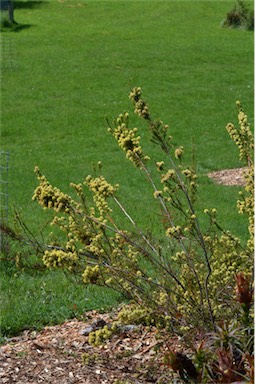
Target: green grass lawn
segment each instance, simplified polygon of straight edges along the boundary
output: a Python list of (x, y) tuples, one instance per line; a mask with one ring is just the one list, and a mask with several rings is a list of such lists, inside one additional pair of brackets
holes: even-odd
[(67, 319), (75, 317), (82, 318), (87, 310), (96, 309), (100, 311), (104, 311), (121, 301), (121, 295), (109, 290), (103, 290), (97, 287), (89, 287), (85, 288), (81, 285), (72, 284), (63, 273), (59, 272), (37, 273), (15, 273), (5, 266), (5, 270), (4, 277), (1, 282), (2, 295), (0, 300), (1, 308), (1, 323), (0, 343), (4, 340), (4, 336), (9, 336), (17, 334), (26, 329), (39, 329), (45, 325), (50, 325), (63, 322)]
[[(36, 1), (15, 1), (15, 16), (18, 26), (14, 32), (1, 32), (1, 149), (10, 151), (9, 190), (9, 219), (12, 224), (12, 213), (14, 205), (22, 214), (25, 221), (33, 231), (40, 232), (49, 218), (31, 199), (36, 182), (33, 170), (36, 164), (52, 183), (69, 194), (71, 182), (80, 182), (93, 171), (93, 166), (99, 161), (103, 162), (105, 176), (113, 183), (119, 183), (122, 200), (142, 227), (155, 230), (149, 200), (150, 193), (139, 172), (126, 162), (114, 139), (107, 132), (106, 115), (110, 120), (126, 110), (133, 111), (127, 94), (133, 86), (141, 86), (154, 116), (169, 124), (174, 141), (185, 148), (188, 162), (194, 145), (199, 178), (199, 208), (217, 207), (224, 226), (245, 238), (245, 219), (236, 216), (235, 203), (239, 188), (214, 185), (205, 175), (210, 171), (241, 166), (235, 146), (229, 139), (225, 127), (229, 121), (237, 122), (235, 100), (240, 99), (251, 121), (253, 112), (253, 32), (222, 29), (219, 25), (229, 10), (233, 7), (234, 1), (81, 1)], [(5, 274), (2, 286), (3, 301), (7, 309), (2, 315), (9, 319), (13, 310), (12, 299), (26, 311), (29, 295), (18, 295), (30, 282), (18, 276), (19, 282)], [(56, 306), (53, 299), (47, 303), (51, 315), (53, 306), (60, 319), (71, 314), (61, 310), (61, 299)], [(36, 315), (23, 321), (21, 313), (19, 325), (11, 325), (16, 332), (35, 323)], [(151, 143), (147, 143), (148, 134), (142, 130), (141, 135), (149, 152), (154, 150)], [(51, 287), (53, 274), (45, 275), (45, 283)], [(77, 287), (78, 293), (81, 303), (84, 297), (83, 288)], [(141, 126), (141, 121), (131, 115), (132, 124)], [(42, 283), (34, 276), (29, 278), (37, 287)], [(63, 281), (60, 277), (56, 289), (60, 294)], [(10, 287), (14, 287), (15, 294), (8, 299)], [(38, 288), (38, 302), (43, 299)], [(95, 303), (96, 307), (104, 306), (104, 297), (101, 304)], [(52, 317), (45, 315), (44, 324)], [(21, 284), (20, 289), (16, 291), (15, 284)], [(94, 306), (93, 297), (89, 306)]]

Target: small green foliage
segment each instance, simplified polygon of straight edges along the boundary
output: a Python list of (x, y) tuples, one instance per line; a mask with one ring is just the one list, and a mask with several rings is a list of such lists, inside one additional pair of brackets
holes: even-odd
[(7, 15), (2, 15), (5, 13), (1, 11), (0, 20), (0, 28), (1, 32), (8, 32), (17, 31), (19, 29), (20, 25), (15, 21), (10, 21)]
[(137, 305), (137, 303), (133, 303), (133, 304), (126, 305), (119, 311), (118, 316), (119, 321), (123, 324), (141, 324), (148, 325), (152, 324), (155, 320), (153, 317), (153, 313), (149, 307), (142, 307), (141, 305)]
[(97, 362), (98, 362), (99, 355), (95, 353), (83, 353), (81, 357), (82, 363), (83, 365), (92, 366)]
[(111, 338), (114, 333), (116, 332), (116, 328), (114, 326), (112, 327), (108, 327), (106, 324), (104, 327), (98, 330), (94, 331), (89, 334), (89, 338), (88, 340), (89, 344), (93, 345), (94, 346), (98, 346), (102, 344), (106, 341)]
[(28, 352), (26, 351), (18, 351), (16, 354), (17, 358), (23, 359), (27, 356)]
[(226, 18), (223, 22), (224, 27), (241, 29), (250, 30), (254, 30), (254, 12), (248, 8), (247, 4), (242, 0), (236, 0), (236, 2), (233, 9), (227, 13)]

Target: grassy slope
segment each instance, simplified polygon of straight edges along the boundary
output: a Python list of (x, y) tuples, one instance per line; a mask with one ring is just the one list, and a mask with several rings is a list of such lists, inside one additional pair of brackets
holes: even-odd
[[(132, 109), (127, 97), (130, 87), (140, 85), (155, 117), (159, 117), (169, 124), (176, 142), (185, 147), (189, 156), (194, 139), (200, 178), (200, 206), (218, 206), (225, 225), (238, 233), (244, 222), (240, 217), (237, 222), (235, 214), (235, 204), (238, 188), (215, 186), (204, 176), (208, 171), (239, 166), (237, 151), (228, 138), (224, 128), (227, 122), (236, 120), (235, 101), (240, 98), (248, 114), (252, 116), (253, 98), (253, 34), (248, 32), (220, 29), (220, 22), (232, 5), (231, 1), (101, 1), (43, 1), (31, 8), (31, 2), (19, 2), (14, 17), (23, 27), (19, 32), (5, 33), (1, 38), (13, 47), (13, 59), (3, 56), (1, 91), (2, 95), (1, 148), (10, 151), (9, 197), (11, 208), (14, 203), (22, 212), (27, 223), (35, 229), (41, 228), (46, 221), (45, 214), (30, 200), (36, 183), (32, 169), (38, 164), (52, 183), (69, 192), (69, 183), (81, 181), (92, 170), (92, 166), (99, 160), (103, 161), (105, 174), (113, 183), (119, 181), (124, 200), (134, 214), (138, 211), (137, 220), (149, 228), (154, 226), (146, 186), (142, 184), (140, 174), (125, 162), (124, 158), (113, 139), (106, 132), (105, 115), (111, 119), (123, 111)], [(51, 319), (44, 310), (45, 321)], [(141, 132), (142, 137), (147, 138), (146, 132)], [(134, 116), (134, 124), (140, 124)], [(61, 283), (58, 291), (61, 298)]]
[(89, 287), (85, 288), (80, 285), (75, 285), (70, 283), (61, 272), (53, 272), (45, 274), (39, 274), (37, 273), (33, 275), (24, 273), (17, 275), (5, 272), (5, 277), (1, 283), (1, 290), (4, 293), (1, 298), (1, 321), (0, 344), (1, 342), (1, 336), (8, 336), (17, 334), (23, 330), (28, 329), (38, 329), (45, 325), (60, 323), (69, 318), (84, 316), (86, 310), (96, 309), (103, 311), (111, 307), (121, 301), (121, 296), (116, 293), (101, 289), (97, 287)]
[[(23, 209), (33, 222), (39, 213), (30, 200), (35, 183), (33, 169), (37, 163), (53, 183), (68, 191), (69, 181), (79, 181), (91, 171), (91, 164), (103, 159), (106, 173), (110, 175), (113, 181), (119, 181), (134, 203), (139, 179), (135, 172), (133, 184), (123, 173), (122, 157), (114, 141), (106, 132), (105, 115), (111, 118), (130, 107), (127, 97), (130, 86), (141, 85), (154, 114), (170, 124), (175, 140), (189, 150), (193, 137), (196, 145), (199, 170), (202, 174), (215, 169), (239, 166), (234, 146), (229, 140), (224, 128), (228, 121), (236, 118), (235, 99), (241, 99), (248, 113), (252, 113), (252, 68), (253, 62), (252, 45), (253, 33), (220, 29), (219, 24), (230, 6), (229, 2), (187, 2), (132, 2), (125, 1), (117, 2), (94, 1), (82, 2), (42, 2), (41, 7), (17, 9), (15, 18), (22, 24), (31, 24), (30, 28), (10, 34), (16, 54), (14, 69), (5, 69), (2, 74), (2, 146), (11, 152), (10, 201)], [(221, 188), (224, 194), (229, 192)]]

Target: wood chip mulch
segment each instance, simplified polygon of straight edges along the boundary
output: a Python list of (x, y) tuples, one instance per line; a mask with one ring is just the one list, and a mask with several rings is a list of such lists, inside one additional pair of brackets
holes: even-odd
[[(94, 347), (89, 344), (87, 331), (89, 327), (99, 321), (108, 324), (113, 320), (111, 314), (98, 314), (95, 310), (85, 314), (87, 318), (83, 321), (75, 319), (56, 326), (47, 326), (41, 332), (27, 331), (20, 336), (8, 340), (6, 344), (0, 347), (0, 384), (15, 383), (24, 384), (28, 383), (67, 384), (75, 383), (84, 384), (107, 384), (112, 383), (121, 384), (166, 383), (172, 382), (173, 374), (168, 366), (162, 365), (162, 355), (155, 350), (163, 343), (156, 329), (142, 326), (125, 328), (100, 347)], [(175, 352), (181, 349), (177, 337), (168, 341)]]

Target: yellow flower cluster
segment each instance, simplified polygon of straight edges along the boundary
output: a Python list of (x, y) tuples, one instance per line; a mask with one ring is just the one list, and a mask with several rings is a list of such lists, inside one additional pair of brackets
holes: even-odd
[(98, 284), (101, 277), (101, 275), (99, 265), (94, 265), (96, 266), (87, 266), (82, 275), (84, 285), (85, 284)]
[(119, 186), (117, 183), (115, 186), (113, 186), (107, 182), (105, 178), (102, 176), (95, 178), (94, 178), (90, 175), (86, 177), (86, 180), (84, 184), (88, 186), (90, 190), (94, 192), (94, 193), (102, 196), (105, 198), (110, 197), (108, 196), (113, 196), (114, 194), (117, 190)]
[(137, 136), (138, 128), (128, 129), (128, 114), (120, 114), (116, 121), (116, 125), (114, 129), (109, 128), (108, 131), (111, 132), (117, 141), (120, 147), (126, 154), (127, 159), (134, 163), (134, 166), (141, 167), (141, 161), (145, 161), (149, 159), (149, 157), (144, 155), (143, 151), (140, 145), (140, 136)]
[(142, 304), (136, 303), (132, 303), (128, 305), (123, 306), (118, 314), (118, 320), (120, 324), (137, 324), (141, 325), (142, 324), (148, 326), (154, 326), (159, 329), (166, 328), (171, 328), (169, 326), (171, 322), (171, 318), (162, 312), (154, 311), (152, 301), (157, 302), (157, 305), (161, 306), (161, 303), (166, 303), (166, 299), (162, 291), (158, 292), (152, 292), (152, 300), (148, 306)]
[(252, 164), (248, 167), (248, 168), (245, 173), (245, 191), (240, 191), (239, 194), (241, 199), (237, 200), (237, 205), (239, 213), (248, 215), (248, 219), (249, 223), (248, 228), (250, 236), (247, 243), (249, 249), (253, 252), (254, 248), (254, 168)]
[(183, 146), (179, 146), (181, 147), (175, 149), (175, 158), (177, 159), (181, 159), (181, 158), (183, 154), (184, 150)]
[(43, 260), (43, 262), (47, 268), (59, 268), (72, 270), (73, 266), (75, 266), (78, 259), (76, 252), (70, 252), (62, 250), (54, 249), (50, 250), (46, 250), (44, 253)]
[(71, 199), (68, 195), (63, 193), (57, 188), (52, 186), (40, 172), (39, 168), (35, 166), (35, 173), (37, 174), (37, 178), (39, 182), (39, 186), (35, 190), (32, 199), (37, 200), (40, 205), (45, 209), (50, 208), (57, 212), (68, 212), (71, 206)]
[(102, 245), (103, 243), (103, 234), (98, 227), (98, 230), (96, 234), (91, 234), (90, 241), (86, 246), (86, 250), (90, 253), (97, 256), (98, 258), (105, 255), (105, 251)]
[(182, 232), (181, 228), (178, 224), (177, 226), (173, 226), (168, 228), (166, 231), (166, 236), (170, 237), (179, 238), (181, 236)]
[(160, 292), (159, 292), (157, 300), (160, 306), (164, 306), (166, 307), (169, 302), (169, 294), (167, 292), (160, 290)]
[(133, 303), (129, 305), (124, 305), (118, 314), (118, 320), (123, 324), (151, 324), (151, 312), (152, 312), (151, 308), (146, 308), (141, 305), (137, 305), (136, 303)]
[(153, 195), (154, 195), (155, 199), (156, 198), (162, 197), (163, 192), (160, 190), (156, 190)]
[[(224, 302), (223, 291), (226, 295), (226, 289), (230, 292), (234, 289), (235, 281), (234, 277), (237, 272), (244, 271), (247, 275), (251, 275), (252, 262), (247, 253), (243, 252), (239, 252), (240, 241), (229, 233), (224, 233), (219, 237), (215, 236), (212, 238), (207, 235), (204, 239), (206, 247), (211, 250), (210, 262), (211, 270), (211, 275), (209, 281), (208, 290), (213, 313), (216, 319), (220, 319), (224, 314), (224, 318), (233, 315), (233, 311), (228, 309), (228, 302)], [(196, 320), (195, 317), (199, 313), (200, 299), (201, 292), (192, 268), (187, 263), (185, 252), (177, 252), (173, 259), (180, 269), (180, 282), (189, 289), (184, 294), (177, 286), (176, 295), (173, 295), (172, 300), (178, 304), (177, 308), (183, 317), (187, 319), (191, 316), (193, 316), (192, 322), (193, 326)], [(197, 255), (189, 254), (189, 261), (196, 260), (193, 267), (199, 277), (200, 282), (204, 282), (208, 271), (205, 264), (198, 260)], [(208, 311), (204, 286), (202, 284), (202, 295), (204, 303), (204, 309)]]
[(189, 185), (190, 198), (192, 199), (193, 203), (196, 197), (197, 185), (196, 181), (197, 179), (197, 175), (193, 169), (186, 169), (182, 171), (182, 174), (186, 177), (189, 182), (188, 187)]
[(239, 128), (235, 128), (235, 126), (231, 123), (227, 124), (226, 128), (230, 136), (239, 148), (239, 154), (240, 160), (243, 160), (247, 161), (248, 165), (253, 158), (254, 141), (252, 132), (251, 132), (247, 117), (247, 115), (243, 112), (242, 107), (240, 101), (237, 101), (236, 104), (239, 110), (238, 117)]
[(190, 169), (186, 169), (182, 171), (182, 174), (185, 175), (187, 179), (190, 179), (190, 183), (195, 183), (195, 181), (197, 178), (197, 176), (195, 172), (193, 172), (195, 171)]
[(135, 250), (135, 249), (132, 245), (128, 244), (127, 251), (127, 255), (128, 263), (132, 263), (134, 266), (134, 272), (136, 272), (136, 274), (139, 278), (141, 276), (141, 272), (140, 270), (136, 271), (137, 264), (139, 253), (139, 252)]
[(250, 258), (248, 254), (244, 252), (238, 252), (240, 244), (239, 239), (231, 237), (227, 232), (219, 238), (214, 239), (212, 243), (213, 249), (213, 253), (210, 261), (212, 272), (212, 274), (210, 278), (209, 289), (212, 299), (213, 304), (214, 314), (215, 315), (219, 314), (220, 310), (224, 309), (221, 305), (220, 297), (221, 293), (219, 287), (219, 281), (221, 287), (233, 287), (234, 283), (234, 277), (237, 273), (242, 271), (250, 275), (252, 267), (252, 263)]
[(140, 87), (134, 87), (130, 93), (129, 95), (129, 99), (134, 103), (138, 102), (141, 97), (142, 93), (142, 91)]
[(127, 271), (130, 266), (132, 266), (132, 271), (135, 275), (137, 268), (137, 259), (139, 254), (135, 247), (130, 244), (125, 240), (124, 236), (129, 237), (131, 236), (127, 232), (123, 232), (124, 237), (120, 235), (122, 234), (116, 233), (115, 236), (110, 238), (111, 251), (112, 257), (112, 264), (113, 266), (118, 268), (122, 268), (125, 266)]
[(119, 185), (117, 184), (114, 186), (107, 182), (105, 178), (102, 176), (94, 178), (93, 177), (89, 175), (86, 179), (84, 183), (90, 190), (94, 193), (93, 198), (98, 209), (101, 215), (104, 216), (105, 213), (109, 213), (111, 210), (108, 205), (107, 200), (108, 197), (113, 196), (118, 189)]
[(77, 195), (82, 196), (83, 196), (83, 190), (82, 185), (81, 183), (77, 184), (73, 183), (70, 183), (70, 186), (76, 190)]
[(156, 162), (157, 169), (159, 172), (163, 170), (164, 165), (164, 161), (159, 161), (161, 162)]
[(149, 111), (147, 104), (144, 100), (141, 99), (142, 92), (140, 87), (136, 87), (130, 92), (129, 97), (135, 106), (135, 113), (139, 115), (141, 117), (145, 119), (150, 120), (150, 116)]
[(240, 214), (244, 213), (248, 215), (249, 225), (248, 230), (249, 228), (250, 237), (247, 244), (249, 249), (253, 251), (254, 247), (254, 239), (253, 241), (254, 233), (254, 168), (253, 164), (254, 152), (254, 142), (253, 135), (251, 131), (247, 116), (243, 111), (240, 101), (237, 101), (236, 104), (239, 111), (238, 116), (238, 120), (239, 128), (235, 128), (233, 124), (229, 123), (226, 128), (230, 136), (238, 147), (239, 151), (239, 156), (241, 160), (245, 160), (249, 168), (245, 172), (245, 192), (240, 192), (240, 196), (242, 199), (238, 200), (237, 205)]
[(175, 180), (176, 182), (176, 174), (175, 170), (171, 169), (169, 170), (168, 170), (166, 174), (162, 174), (161, 178), (161, 182), (164, 183), (165, 183), (170, 180)]
[(146, 102), (141, 99), (135, 104), (135, 113), (139, 115), (141, 117), (146, 119), (150, 119), (150, 116), (148, 107), (146, 103)]

